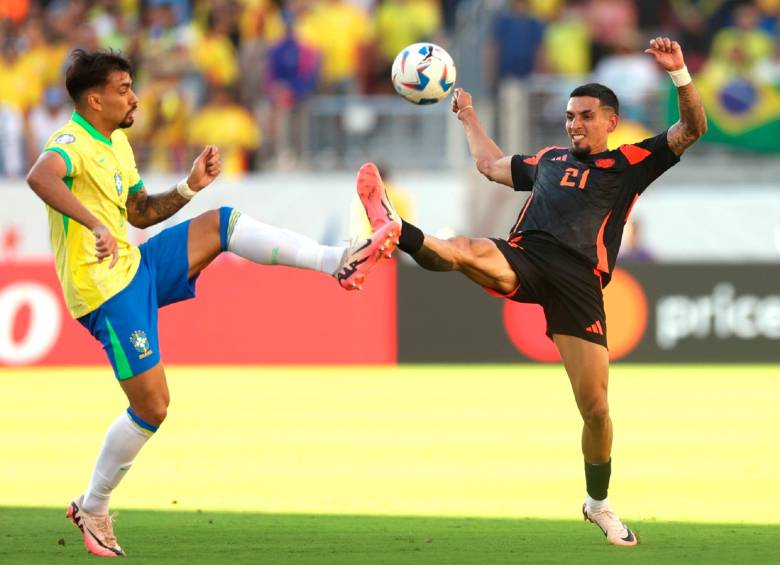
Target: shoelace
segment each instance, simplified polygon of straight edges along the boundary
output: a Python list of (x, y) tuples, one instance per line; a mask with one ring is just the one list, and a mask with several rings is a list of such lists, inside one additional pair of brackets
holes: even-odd
[(609, 520), (617, 523), (622, 530), (626, 530), (625, 526), (617, 515), (610, 509), (605, 509), (599, 511), (590, 513), (593, 520), (596, 521), (597, 516), (601, 516)]
[(95, 524), (105, 544), (113, 547), (117, 547), (117, 540), (113, 532), (112, 524), (117, 514), (113, 514), (95, 518)]

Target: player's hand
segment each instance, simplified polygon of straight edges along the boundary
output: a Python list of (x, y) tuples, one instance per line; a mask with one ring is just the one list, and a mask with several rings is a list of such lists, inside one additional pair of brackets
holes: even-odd
[(471, 94), (461, 88), (456, 88), (453, 94), (451, 102), (451, 108), (453, 112), (457, 114), (462, 111), (469, 108), (473, 108), (473, 100)]
[(207, 145), (194, 161), (187, 183), (190, 189), (197, 192), (209, 185), (221, 172), (221, 158), (218, 147), (211, 145)]
[(658, 37), (650, 40), (650, 47), (643, 52), (653, 55), (661, 67), (668, 72), (681, 69), (685, 65), (681, 48), (678, 42), (671, 40), (666, 37)]
[(113, 268), (116, 264), (118, 260), (118, 246), (115, 238), (105, 226), (101, 224), (92, 229), (92, 233), (96, 238), (96, 255), (99, 263), (102, 263), (103, 259), (111, 255), (112, 259), (109, 265), (109, 269)]

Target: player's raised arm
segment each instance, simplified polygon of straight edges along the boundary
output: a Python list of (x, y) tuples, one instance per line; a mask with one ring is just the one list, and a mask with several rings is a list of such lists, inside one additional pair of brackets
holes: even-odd
[(38, 159), (29, 172), (26, 180), (31, 189), (50, 207), (89, 229), (96, 236), (96, 255), (100, 263), (105, 258), (111, 256), (110, 268), (114, 266), (118, 259), (118, 247), (115, 237), (110, 232), (71, 192), (65, 184), (62, 179), (68, 175), (68, 167), (65, 161), (57, 152), (45, 151)]
[(189, 176), (174, 187), (164, 193), (149, 195), (144, 188), (129, 195), (127, 201), (128, 221), (133, 225), (140, 228), (145, 228), (158, 223), (170, 217), (183, 207), (198, 192), (210, 184), (221, 173), (221, 159), (218, 147), (209, 144), (195, 160)]
[(668, 72), (677, 89), (680, 119), (668, 130), (668, 143), (671, 150), (678, 156), (705, 134), (707, 130), (706, 115), (698, 92), (694, 85), (685, 65), (681, 48), (677, 42), (664, 37), (658, 37), (650, 41), (650, 47), (644, 52), (653, 55), (661, 67)]
[(459, 87), (453, 94), (451, 107), (453, 111), (464, 126), (470, 151), (478, 170), (490, 180), (513, 188), (511, 169), (511, 156), (505, 156), (499, 147), (485, 132), (473, 107), (471, 94)]

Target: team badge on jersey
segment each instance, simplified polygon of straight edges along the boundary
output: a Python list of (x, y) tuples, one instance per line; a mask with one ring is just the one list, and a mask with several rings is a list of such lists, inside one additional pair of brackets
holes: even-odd
[(67, 134), (62, 134), (55, 138), (55, 142), (61, 144), (70, 144), (74, 142), (75, 142), (75, 136), (65, 133)]
[(152, 354), (148, 338), (143, 330), (136, 330), (131, 334), (130, 339), (131, 343), (139, 354), (139, 359), (143, 359)]
[(121, 196), (123, 189), (122, 177), (120, 173), (119, 172), (115, 172), (114, 174), (114, 178), (116, 189), (118, 195)]

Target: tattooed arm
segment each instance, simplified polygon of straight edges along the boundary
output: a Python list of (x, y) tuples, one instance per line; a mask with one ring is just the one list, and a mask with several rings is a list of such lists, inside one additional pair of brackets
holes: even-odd
[[(670, 127), (667, 136), (669, 147), (678, 157), (707, 131), (707, 123), (706, 116), (699, 93), (693, 83), (689, 83), (677, 88), (680, 120)], [(658, 37), (650, 41), (650, 48), (644, 52), (654, 56), (659, 65), (668, 72), (682, 71), (685, 67), (682, 51), (678, 43), (667, 38)]]
[(454, 263), (441, 255), (434, 249), (423, 246), (419, 251), (412, 256), (415, 262), (426, 270), (435, 271), (452, 271), (455, 267)]
[[(145, 228), (158, 223), (170, 217), (188, 203), (190, 199), (181, 195), (175, 187), (164, 193), (149, 195), (143, 187), (140, 191), (128, 196), (127, 203), (128, 220), (134, 227)], [(221, 170), (221, 158), (217, 147), (209, 144), (194, 161), (190, 174), (187, 179), (187, 184), (192, 191), (197, 192), (209, 185), (219, 174)]]
[(678, 88), (678, 102), (680, 118), (669, 130), (667, 136), (669, 147), (678, 157), (707, 131), (707, 120), (699, 93), (693, 83)]
[(154, 225), (170, 217), (190, 201), (180, 195), (175, 187), (163, 193), (150, 195), (143, 188), (139, 191), (128, 196), (127, 202), (128, 222), (136, 227), (145, 228)]

